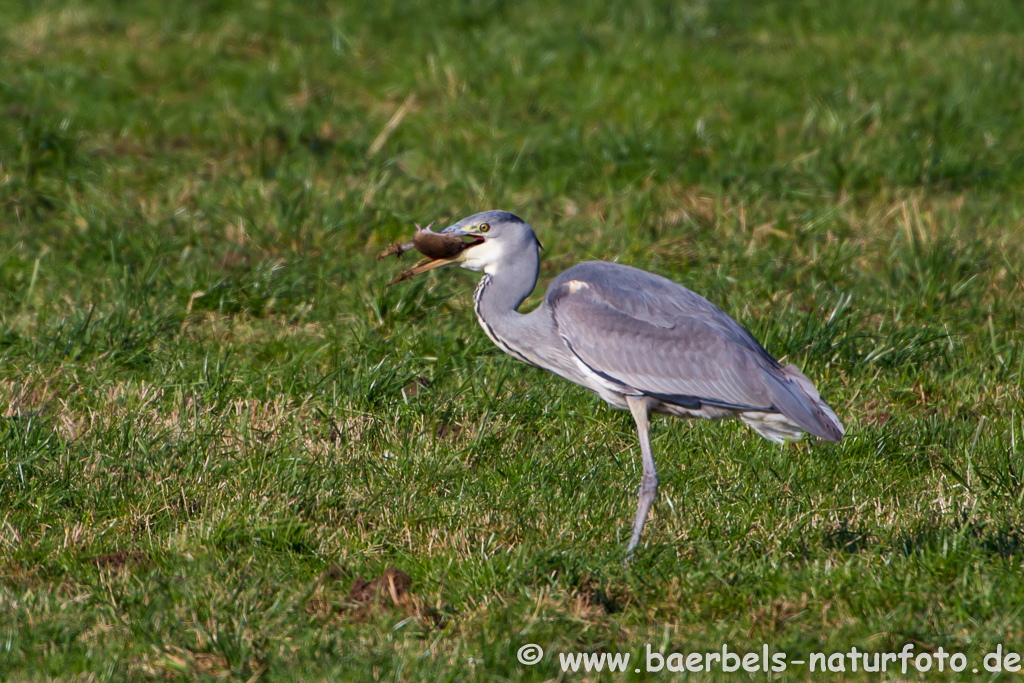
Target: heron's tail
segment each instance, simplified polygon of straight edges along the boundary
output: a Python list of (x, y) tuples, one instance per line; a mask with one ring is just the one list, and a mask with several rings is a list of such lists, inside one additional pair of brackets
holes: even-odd
[(845, 432), (842, 424), (833, 410), (821, 397), (811, 381), (795, 365), (789, 365), (782, 368), (783, 376), (772, 388), (774, 407), (801, 428), (809, 433), (829, 441), (836, 442), (840, 441)]

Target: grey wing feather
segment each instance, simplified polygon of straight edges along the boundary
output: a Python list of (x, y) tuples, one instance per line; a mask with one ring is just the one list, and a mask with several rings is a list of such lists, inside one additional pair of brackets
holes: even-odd
[(829, 440), (841, 439), (842, 427), (834, 413), (820, 398), (810, 381), (791, 365), (784, 369), (746, 329), (704, 298), (666, 278), (618, 264), (589, 261), (565, 271), (551, 283), (546, 298), (560, 334), (575, 356), (600, 376), (655, 398), (687, 407), (704, 404), (742, 411), (780, 412), (808, 432)]

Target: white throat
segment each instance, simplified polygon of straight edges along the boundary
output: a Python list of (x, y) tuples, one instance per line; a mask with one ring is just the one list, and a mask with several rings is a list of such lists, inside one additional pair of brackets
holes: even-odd
[(498, 264), (502, 260), (504, 253), (504, 248), (502, 244), (495, 241), (487, 240), (480, 244), (472, 247), (466, 250), (466, 258), (461, 267), (472, 270), (477, 271), (483, 270), (485, 273), (493, 275), (498, 269)]

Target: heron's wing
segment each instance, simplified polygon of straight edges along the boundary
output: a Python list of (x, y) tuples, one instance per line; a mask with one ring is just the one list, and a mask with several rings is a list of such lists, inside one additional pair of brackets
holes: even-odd
[(700, 316), (682, 314), (655, 305), (651, 298), (640, 293), (633, 299), (614, 295), (598, 284), (579, 280), (569, 280), (550, 293), (548, 299), (558, 331), (570, 349), (589, 370), (606, 380), (648, 395), (689, 407), (705, 404), (748, 410), (772, 410), (772, 399), (759, 377), (765, 373), (754, 354)]
[(768, 354), (747, 330), (704, 298), (665, 278), (618, 264), (595, 262), (572, 267), (553, 281), (545, 297), (561, 337), (583, 365), (608, 382), (684, 407), (715, 406), (744, 411), (781, 412), (810, 433), (836, 440), (841, 434), (841, 427), (819, 406), (820, 398), (807, 392), (802, 384), (811, 384), (801, 375), (797, 379)]

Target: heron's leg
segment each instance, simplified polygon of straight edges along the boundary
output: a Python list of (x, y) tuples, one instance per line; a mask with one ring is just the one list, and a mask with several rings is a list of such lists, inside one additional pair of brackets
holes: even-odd
[(632, 535), (627, 550), (627, 558), (632, 554), (639, 541), (650, 508), (656, 496), (658, 484), (658, 478), (650, 444), (648, 410), (645, 396), (635, 397), (627, 396), (626, 399), (637, 426), (642, 456), (644, 474), (639, 491), (638, 507), (633, 527)]

